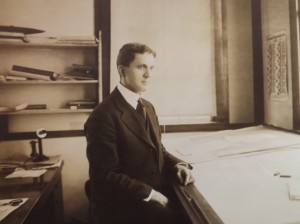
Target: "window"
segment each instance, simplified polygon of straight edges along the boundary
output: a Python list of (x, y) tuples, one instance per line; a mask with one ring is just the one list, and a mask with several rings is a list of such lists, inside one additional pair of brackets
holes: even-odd
[(140, 42), (145, 43), (157, 51), (157, 56), (155, 72), (152, 78), (151, 85), (144, 95), (145, 98), (150, 100), (154, 104), (161, 122), (166, 124), (175, 123), (195, 123), (208, 122), (212, 116), (215, 116), (216, 106), (214, 71), (215, 67), (214, 62), (214, 41), (211, 16), (211, 0), (189, 0), (185, 1), (177, 0), (124, 0), (120, 1), (116, 0), (111, 0), (111, 90), (115, 87), (119, 79), (115, 63), (118, 51), (122, 45), (128, 42)]

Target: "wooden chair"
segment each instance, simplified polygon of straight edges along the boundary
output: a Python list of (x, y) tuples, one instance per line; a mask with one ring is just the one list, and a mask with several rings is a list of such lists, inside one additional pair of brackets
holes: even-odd
[(91, 181), (89, 180), (88, 179), (85, 183), (85, 188), (84, 186), (85, 190), (85, 193), (89, 201), (90, 201), (91, 193)]
[(91, 182), (92, 181), (88, 180), (85, 183), (84, 190), (89, 202), (88, 213), (89, 217), (88, 218), (88, 223), (92, 222), (91, 221)]

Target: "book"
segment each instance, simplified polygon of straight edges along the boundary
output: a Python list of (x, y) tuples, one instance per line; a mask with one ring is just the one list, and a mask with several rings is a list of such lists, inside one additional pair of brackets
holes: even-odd
[(71, 70), (66, 73), (67, 76), (72, 77), (79, 80), (92, 80), (96, 79), (98, 71), (96, 67), (94, 66), (86, 65), (76, 64), (72, 64)]
[(94, 108), (97, 104), (98, 103), (94, 100), (74, 100), (76, 101), (72, 101), (68, 102), (68, 105), (70, 109), (90, 109)]
[(75, 79), (82, 80), (92, 80), (97, 79), (93, 76), (95, 75), (89, 74), (87, 74), (79, 72), (73, 71), (69, 71), (69, 72), (65, 74), (67, 76)]
[(24, 77), (28, 79), (39, 80), (50, 81), (54, 81), (51, 78), (51, 77), (43, 75), (36, 74), (24, 72), (16, 71), (9, 71), (8, 74), (9, 76)]
[(17, 71), (22, 72), (35, 74), (42, 75), (50, 77), (51, 80), (56, 80), (58, 76), (58, 74), (54, 73), (56, 72), (45, 70), (39, 69), (28, 67), (16, 65), (13, 65), (12, 68), (13, 71)]
[(47, 105), (45, 104), (28, 104), (28, 106), (24, 109), (28, 110), (43, 109), (47, 109)]
[(91, 74), (96, 76), (98, 72), (98, 70), (95, 66), (87, 65), (76, 64), (72, 64), (72, 71), (74, 71), (85, 74)]

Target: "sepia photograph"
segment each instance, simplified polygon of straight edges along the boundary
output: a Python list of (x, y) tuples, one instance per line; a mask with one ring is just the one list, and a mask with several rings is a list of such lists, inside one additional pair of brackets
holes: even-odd
[(300, 97), (299, 48), (300, 0), (70, 0), (0, 0), (0, 224), (295, 224), (300, 223)]

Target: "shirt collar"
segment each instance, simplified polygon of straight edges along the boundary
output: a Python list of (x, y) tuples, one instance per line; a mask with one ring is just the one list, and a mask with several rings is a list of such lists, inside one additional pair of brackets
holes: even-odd
[(121, 94), (130, 105), (135, 109), (136, 109), (138, 102), (139, 98), (141, 98), (141, 95), (135, 93), (125, 87), (119, 82), (117, 86), (117, 88)]

